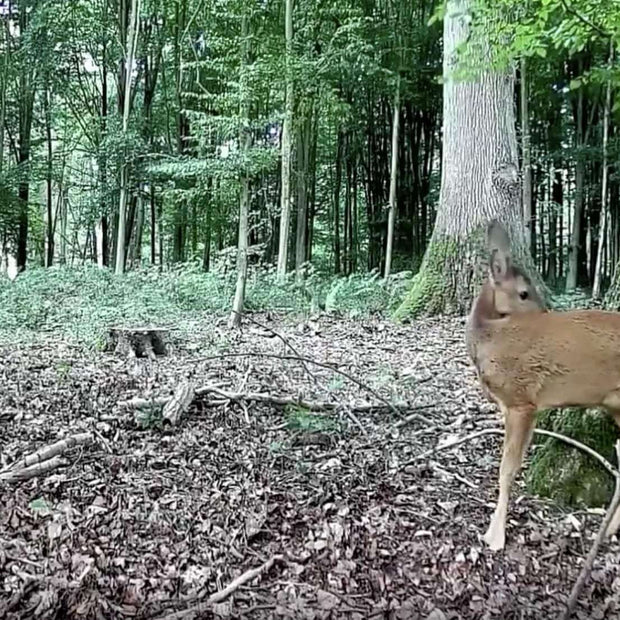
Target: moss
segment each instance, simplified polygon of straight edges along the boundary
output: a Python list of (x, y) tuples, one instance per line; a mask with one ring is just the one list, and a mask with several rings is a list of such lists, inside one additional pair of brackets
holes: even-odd
[(432, 239), (419, 272), (413, 278), (411, 287), (405, 298), (393, 315), (393, 319), (397, 321), (417, 318), (424, 315), (429, 316), (439, 314), (445, 311), (447, 306), (452, 305), (450, 297), (455, 295), (455, 291), (451, 290), (453, 281), (445, 275), (451, 272), (458, 263), (463, 252), (462, 247), (455, 239), (443, 238), (438, 240)]
[[(536, 449), (530, 466), (525, 476), (526, 485), (530, 492), (547, 497), (567, 506), (600, 506), (608, 503), (613, 493), (614, 482), (612, 478), (591, 456), (556, 439), (535, 436)], [(616, 426), (609, 416), (597, 410), (585, 410), (577, 408), (571, 408), (560, 411), (545, 411), (540, 414), (537, 424), (539, 428), (555, 431), (584, 443), (609, 460), (613, 462), (615, 440), (619, 433)]]

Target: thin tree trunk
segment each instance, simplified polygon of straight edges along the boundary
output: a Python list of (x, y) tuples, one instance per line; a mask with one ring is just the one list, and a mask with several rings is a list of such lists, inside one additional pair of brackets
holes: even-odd
[(344, 143), (344, 134), (339, 129), (337, 140), (336, 167), (334, 185), (334, 200), (333, 223), (334, 228), (333, 233), (334, 261), (334, 273), (338, 275), (341, 271), (340, 225), (340, 197), (342, 169), (342, 158)]
[(400, 100), (400, 75), (397, 80), (396, 89), (394, 99), (392, 139), (390, 181), (388, 212), (388, 219), (386, 249), (384, 278), (388, 279), (390, 275), (392, 258), (396, 204), (397, 177), (398, 165), (399, 120)]
[(285, 112), (281, 141), (282, 157), (281, 184), (281, 208), (278, 255), (277, 272), (278, 277), (284, 276), (287, 270), (289, 234), (291, 213), (290, 199), (291, 195), (291, 186), (292, 132), (294, 97), (292, 62), (293, 25), (292, 17), (293, 9), (293, 0), (285, 0), (286, 77)]
[[(237, 281), (232, 311), (229, 320), (229, 327), (239, 327), (241, 323), (241, 316), (244, 308), (247, 271), (248, 228), (250, 201), (250, 181), (249, 172), (247, 168), (242, 171), (239, 221), (237, 266)], [(241, 116), (244, 122), (241, 132), (240, 140), (242, 151), (242, 159), (244, 160), (251, 145), (252, 138), (250, 124), (250, 103), (247, 92), (248, 87), (246, 74), (249, 63), (250, 43), (249, 17), (244, 10), (241, 30), (243, 53), (240, 76), (242, 97), (241, 106)]]
[[(130, 25), (127, 32), (125, 63), (125, 75), (122, 128), (123, 134), (127, 136), (128, 130), (131, 102), (131, 95), (132, 73), (139, 29), (139, 20), (140, 0), (132, 0)], [(125, 159), (121, 165), (120, 192), (115, 272), (118, 275), (123, 275), (125, 268), (126, 209), (129, 190), (129, 165)]]
[[(608, 177), (609, 173), (608, 160), (608, 148), (609, 130), (611, 110), (611, 78), (607, 83), (606, 96), (604, 110), (602, 154), (603, 152), (602, 169), (601, 194), (601, 212), (599, 230), (599, 241), (594, 274), (594, 281), (592, 294), (594, 299), (601, 299), (602, 285), (604, 267), (603, 260), (603, 255), (607, 234), (608, 206)], [(614, 54), (613, 41), (610, 45), (609, 60), (608, 64), (611, 68)]]
[(46, 174), (46, 206), (47, 232), (46, 236), (47, 246), (45, 265), (47, 267), (51, 267), (53, 263), (54, 253), (54, 225), (53, 202), (53, 196), (52, 192), (53, 182), (52, 174), (53, 168), (53, 155), (52, 132), (51, 109), (51, 97), (49, 80), (48, 78), (46, 85), (44, 97), (45, 130), (47, 151)]
[(312, 110), (306, 110), (303, 123), (299, 130), (298, 136), (297, 159), (297, 168), (298, 172), (297, 177), (297, 201), (298, 207), (297, 216), (295, 266), (296, 272), (296, 279), (300, 281), (303, 277), (302, 270), (306, 257), (307, 223), (308, 185), (310, 150), (311, 131), (312, 119)]

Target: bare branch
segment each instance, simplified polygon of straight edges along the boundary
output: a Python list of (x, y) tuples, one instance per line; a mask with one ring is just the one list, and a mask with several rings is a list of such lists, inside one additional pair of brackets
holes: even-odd
[[(591, 547), (581, 572), (571, 591), (569, 599), (566, 606), (566, 610), (560, 615), (560, 620), (569, 620), (576, 605), (580, 594), (591, 571), (595, 559), (606, 533), (608, 527), (615, 513), (620, 506), (620, 477), (616, 474), (616, 482), (615, 491), (605, 516), (602, 522), (594, 542)], [(620, 464), (620, 439), (615, 443), (616, 456)]]

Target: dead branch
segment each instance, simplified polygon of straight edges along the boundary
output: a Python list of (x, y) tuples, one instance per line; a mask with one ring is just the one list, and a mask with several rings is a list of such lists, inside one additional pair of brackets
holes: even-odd
[(167, 420), (171, 425), (176, 425), (181, 417), (187, 410), (193, 401), (194, 400), (195, 390), (192, 383), (185, 381), (180, 384), (172, 397), (164, 407), (162, 416), (164, 420)]
[(390, 402), (371, 387), (349, 373), (338, 368), (331, 364), (296, 355), (283, 355), (254, 351), (252, 352), (244, 352), (219, 354), (198, 359), (196, 362), (202, 362), (239, 357), (259, 357), (271, 359), (277, 359), (285, 361), (296, 361), (296, 362), (312, 364), (331, 371), (344, 377), (372, 395), (379, 401), (385, 405), (390, 411), (400, 418), (404, 418), (402, 414), (395, 405)]
[(59, 456), (55, 456), (42, 462), (32, 465), (28, 467), (9, 471), (0, 474), (0, 481), (11, 484), (12, 483), (25, 481), (38, 476), (44, 475), (58, 468), (67, 464), (67, 461), (63, 459)]
[[(129, 409), (136, 409), (154, 407), (164, 407), (173, 398), (171, 395), (167, 397), (149, 398), (135, 398), (124, 401), (119, 401), (118, 406)], [(219, 388), (224, 386), (223, 382), (195, 389), (195, 396), (197, 397), (208, 393), (215, 388)]]
[(171, 613), (161, 617), (159, 620), (180, 620), (194, 617), (196, 614), (203, 613), (216, 604), (220, 603), (226, 599), (240, 587), (267, 572), (271, 569), (276, 562), (280, 562), (284, 560), (284, 556), (280, 555), (275, 555), (258, 567), (248, 570), (236, 578), (226, 587), (212, 594), (204, 603), (200, 603), (188, 609)]
[[(253, 393), (233, 392), (222, 390), (219, 383), (194, 389), (194, 397), (198, 399), (210, 394), (217, 395), (218, 399), (205, 399), (205, 405), (210, 406), (220, 405), (227, 401), (242, 401), (259, 402), (279, 406), (296, 406), (313, 412), (326, 411), (333, 411), (341, 408), (348, 412), (363, 413), (373, 411), (392, 410), (382, 403), (367, 403), (348, 404), (326, 401), (311, 401), (291, 396), (281, 396), (265, 393)], [(166, 406), (174, 400), (175, 396), (149, 399), (137, 398), (125, 401), (119, 401), (118, 405), (128, 409), (137, 409), (158, 406)], [(406, 403), (399, 403), (398, 407), (404, 410), (409, 409), (424, 409), (434, 405), (410, 405)], [(409, 422), (415, 417), (419, 417), (427, 424), (431, 421), (418, 414), (413, 414), (402, 421)], [(355, 425), (361, 425), (358, 420)]]
[[(560, 620), (569, 620), (575, 608), (580, 594), (591, 571), (596, 556), (605, 536), (608, 527), (616, 511), (620, 505), (620, 477), (616, 472), (616, 480), (615, 491), (604, 518), (601, 524), (596, 537), (591, 547), (583, 567), (578, 578), (573, 587), (565, 610), (560, 616)], [(620, 464), (620, 440), (618, 440), (615, 445), (616, 455)]]
[(26, 468), (34, 464), (43, 462), (56, 456), (64, 454), (68, 450), (78, 445), (90, 444), (93, 440), (93, 434), (89, 432), (73, 435), (69, 437), (42, 448), (11, 465), (10, 471)]

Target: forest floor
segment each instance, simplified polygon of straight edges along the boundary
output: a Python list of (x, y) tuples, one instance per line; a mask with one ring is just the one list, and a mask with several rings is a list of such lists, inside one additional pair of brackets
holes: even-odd
[[(505, 551), (492, 553), (480, 542), (496, 499), (501, 436), (488, 435), (416, 460), (417, 456), (447, 440), (501, 424), (494, 407), (483, 399), (463, 345), (463, 320), (434, 320), (399, 326), (379, 319), (354, 320), (323, 316), (315, 320), (260, 314), (238, 331), (229, 331), (224, 316), (203, 317), (172, 336), (171, 354), (154, 362), (90, 350), (53, 334), (41, 334), (35, 343), (0, 348), (0, 470), (39, 448), (78, 433), (93, 432), (95, 442), (68, 450), (65, 466), (22, 483), (0, 483), (0, 618), (299, 618), (544, 619), (558, 617), (600, 524), (601, 515), (584, 511), (572, 513), (524, 493), (521, 475), (515, 484)], [(298, 407), (251, 401), (227, 401), (211, 407), (207, 397), (192, 406), (177, 427), (138, 426), (134, 411), (118, 403), (130, 399), (168, 396), (184, 379), (230, 392), (335, 403), (335, 411), (311, 414)], [(580, 600), (575, 618), (620, 618), (620, 544), (614, 540), (603, 545)], [(258, 576), (239, 585), (218, 604), (208, 599), (249, 570), (262, 568)], [(335, 366), (372, 389), (372, 393), (329, 368), (285, 358), (301, 355)], [(364, 410), (359, 403), (378, 403), (377, 410)], [(235, 352), (249, 355), (212, 358)]]

